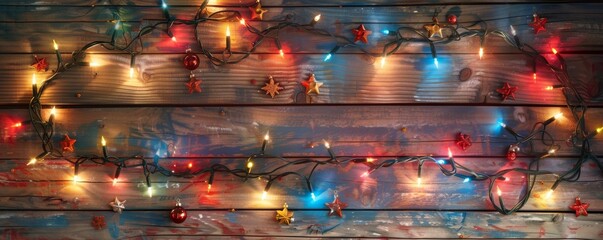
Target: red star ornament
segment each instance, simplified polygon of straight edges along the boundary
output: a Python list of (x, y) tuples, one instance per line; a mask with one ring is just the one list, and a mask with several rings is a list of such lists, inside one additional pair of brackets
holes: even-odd
[(201, 80), (194, 77), (196, 76), (192, 75), (191, 74), (189, 81), (185, 84), (188, 90), (188, 93), (191, 94), (195, 92), (197, 92), (197, 93), (201, 92), (200, 83), (201, 85)]
[(74, 144), (76, 141), (76, 139), (71, 139), (68, 135), (64, 135), (64, 139), (60, 142), (61, 147), (64, 152), (74, 152)]
[(515, 100), (514, 94), (518, 89), (518, 87), (516, 86), (512, 86), (508, 83), (504, 83), (503, 87), (496, 90), (499, 94), (500, 93), (503, 99), (501, 100), (505, 101), (508, 98)]
[(466, 134), (464, 134), (461, 132), (459, 132), (455, 141), (455, 143), (458, 147), (464, 151), (469, 147), (472, 145), (471, 138), (470, 140), (470, 135)]
[(364, 43), (368, 43), (368, 35), (372, 32), (367, 30), (366, 29), (362, 23), (358, 28), (354, 29), (352, 29), (353, 34), (355, 35), (354, 40), (354, 42), (361, 41)]
[(96, 230), (100, 230), (105, 228), (106, 226), (105, 220), (104, 216), (93, 216), (92, 222), (91, 224)]
[(537, 34), (542, 31), (545, 31), (545, 24), (547, 23), (547, 19), (545, 18), (540, 18), (538, 15), (534, 14), (533, 16), (533, 20), (530, 24), (529, 22), (529, 26), (533, 27), (535, 34)]
[(260, 19), (258, 20), (263, 20), (263, 14), (267, 12), (268, 10), (263, 9), (261, 4), (259, 0), (257, 0), (255, 5), (251, 7), (249, 7), (249, 9), (251, 12), (251, 19), (253, 20)]
[(340, 201), (337, 195), (335, 195), (333, 202), (329, 203), (325, 203), (326, 206), (330, 208), (329, 216), (336, 215), (340, 217), (341, 218), (343, 217), (342, 210), (343, 209), (347, 207), (347, 204)]
[(575, 211), (576, 217), (578, 217), (581, 215), (588, 216), (587, 208), (591, 205), (588, 203), (582, 203), (579, 197), (576, 197), (575, 202), (574, 204), (569, 206), (569, 208)]
[(37, 72), (41, 72), (42, 70), (47, 71), (48, 69), (48, 63), (46, 62), (46, 58), (38, 58), (37, 55), (34, 55), (35, 60), (36, 62), (31, 65), (31, 66), (35, 68)]

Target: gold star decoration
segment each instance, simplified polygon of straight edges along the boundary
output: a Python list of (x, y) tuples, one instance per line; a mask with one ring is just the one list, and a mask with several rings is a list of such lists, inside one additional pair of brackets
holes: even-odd
[(74, 150), (74, 144), (76, 141), (76, 139), (72, 139), (66, 134), (65, 133), (64, 138), (60, 143), (61, 147), (64, 152), (73, 152)]
[(125, 205), (126, 200), (122, 201), (119, 201), (117, 197), (115, 197), (115, 201), (111, 202), (110, 203), (109, 205), (111, 206), (114, 212), (117, 212), (121, 214), (123, 209), (125, 209)]
[(309, 93), (315, 92), (316, 94), (320, 94), (319, 89), (323, 84), (324, 83), (316, 81), (315, 76), (314, 74), (311, 74), (308, 80), (301, 83), (306, 89), (306, 94), (311, 94)]
[(260, 1), (261, 0), (257, 0), (255, 5), (249, 8), (251, 12), (251, 19), (254, 20), (256, 19), (263, 20), (263, 14), (267, 12), (269, 10), (262, 9), (262, 7)]
[(437, 19), (437, 18), (434, 17), (433, 20), (433, 24), (424, 25), (424, 27), (428, 32), (428, 34), (430, 38), (434, 36), (436, 33), (439, 34), (439, 37), (443, 37), (442, 30)]
[(285, 203), (283, 209), (284, 210), (276, 210), (276, 220), (281, 224), (285, 224), (289, 225), (290, 223), (294, 221), (293, 214), (294, 216), (294, 213), (289, 211), (287, 203)]
[(275, 95), (280, 93), (277, 91), (284, 89), (278, 85), (281, 83), (275, 83), (273, 77), (271, 76), (269, 76), (269, 82), (264, 84), (266, 85), (260, 89), (266, 91), (266, 95), (268, 95), (269, 94), (273, 99)]

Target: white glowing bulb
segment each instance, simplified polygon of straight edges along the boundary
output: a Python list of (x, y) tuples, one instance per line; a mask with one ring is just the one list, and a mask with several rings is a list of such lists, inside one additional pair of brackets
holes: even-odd
[(319, 14), (314, 17), (314, 21), (317, 22), (320, 20), (321, 16), (321, 14)]
[(80, 180), (78, 175), (74, 175), (73, 180), (74, 184), (77, 184), (78, 180), (79, 182)]
[(545, 195), (545, 199), (550, 199), (552, 195), (554, 190), (553, 189), (549, 189), (547, 193)]
[(484, 54), (484, 50), (483, 47), (480, 47), (479, 52), (479, 58), (482, 59)]
[(500, 197), (502, 194), (502, 192), (498, 186), (497, 187), (497, 195)]
[(36, 85), (37, 84), (36, 75), (37, 74), (33, 73), (32, 78), (32, 85)]
[(328, 143), (326, 140), (323, 140), (325, 148), (329, 149), (330, 147), (329, 141)]
[(453, 156), (451, 151), (449, 147), (448, 150), (448, 154), (449, 158), (452, 158)]
[(515, 29), (513, 26), (513, 25), (510, 25), (511, 32), (513, 36), (517, 36), (515, 35), (517, 34)]
[(132, 66), (129, 71), (129, 75), (130, 79), (132, 79), (134, 75), (134, 69)]
[(564, 115), (562, 114), (564, 113), (560, 112), (554, 115), (554, 119), (558, 119)]
[(114, 177), (112, 185), (115, 186), (117, 184), (118, 180), (119, 179), (115, 178)]
[(226, 31), (226, 37), (230, 37), (230, 30), (229, 26), (227, 26)]
[(420, 177), (418, 178), (417, 179), (417, 185), (420, 186), (421, 186), (422, 181)]
[(269, 133), (266, 133), (264, 137), (264, 140), (267, 141), (269, 140)]
[(147, 190), (149, 197), (152, 197), (153, 195), (153, 191), (152, 187), (148, 187), (148, 190)]
[(382, 56), (381, 62), (381, 66), (379, 67), (384, 68), (385, 63), (386, 59), (385, 55), (383, 58)]
[(105, 136), (101, 136), (101, 143), (103, 147), (107, 145), (105, 144), (107, 143), (104, 137)]
[(261, 199), (264, 200), (265, 200), (267, 196), (267, 192), (265, 191), (263, 191)]
[(499, 125), (504, 128), (506, 127), (506, 124), (502, 122), (499, 122)]
[(56, 51), (60, 48), (59, 47), (55, 40), (53, 38), (53, 46), (55, 51)]
[(284, 58), (284, 53), (282, 49), (279, 49), (279, 55), (282, 57), (280, 58)]
[(239, 22), (241, 25), (245, 25), (246, 23), (245, 19), (241, 18)]
[(173, 42), (177, 42), (177, 39), (174, 35), (171, 39)]
[(53, 105), (53, 109), (52, 107), (50, 114), (52, 115), (56, 115), (56, 109)]

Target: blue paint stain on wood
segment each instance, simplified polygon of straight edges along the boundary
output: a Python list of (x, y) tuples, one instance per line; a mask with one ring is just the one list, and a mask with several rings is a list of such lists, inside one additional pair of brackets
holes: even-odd
[[(16, 226), (26, 226), (34, 228), (67, 228), (70, 224), (65, 215), (58, 214), (56, 215), (52, 215), (44, 217), (43, 218), (38, 215), (32, 216), (11, 216), (11, 222)], [(3, 226), (6, 227), (8, 226)]]

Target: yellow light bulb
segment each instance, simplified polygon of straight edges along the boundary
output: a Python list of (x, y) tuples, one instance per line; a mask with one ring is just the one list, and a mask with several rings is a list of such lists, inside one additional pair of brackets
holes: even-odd
[(556, 114), (555, 113), (554, 117), (556, 120), (563, 116), (563, 114), (564, 113), (560, 112)]
[(55, 40), (53, 38), (53, 46), (55, 51), (58, 51), (59, 47)]
[(325, 148), (329, 149), (330, 148), (330, 144), (325, 140), (323, 140)]
[(173, 42), (177, 42), (177, 39), (174, 35), (171, 39)]
[(52, 115), (55, 115), (56, 117), (56, 109), (53, 105), (53, 109), (52, 107), (50, 114)]
[(267, 192), (265, 191), (263, 191), (261, 199), (264, 200), (265, 200), (267, 196)]
[(132, 79), (134, 75), (134, 69), (132, 66), (129, 71), (129, 78)]
[(104, 137), (105, 136), (101, 136), (101, 143), (103, 147), (105, 147), (107, 142), (106, 141)]
[(207, 192), (210, 193), (212, 184), (208, 184), (208, 187)]
[(269, 140), (269, 133), (266, 133), (264, 137), (264, 140), (267, 141)]
[(383, 58), (382, 56), (381, 62), (381, 66), (379, 67), (384, 68), (385, 63), (386, 59), (385, 55)]
[(421, 186), (422, 181), (420, 177), (418, 178), (417, 179), (417, 186)]
[(284, 53), (282, 49), (279, 49), (279, 55), (282, 57), (280, 58), (284, 58)]
[(484, 50), (483, 47), (480, 47), (479, 52), (479, 58), (482, 59), (484, 54)]
[(249, 161), (247, 164), (247, 168), (250, 169), (252, 168), (254, 164), (252, 163), (254, 162)]
[(230, 37), (230, 30), (229, 26), (227, 26), (226, 31), (226, 37)]
[(550, 49), (552, 50), (553, 54), (555, 54), (555, 55), (559, 52), (554, 48)]
[(153, 195), (153, 191), (152, 187), (148, 187), (147, 194), (148, 192), (149, 197), (152, 197)]
[(321, 16), (321, 14), (319, 14), (314, 17), (314, 21), (317, 22), (320, 20)]
[(552, 90), (555, 88), (552, 86), (547, 86), (546, 85), (545, 90)]
[(596, 131), (597, 133), (601, 133), (599, 132), (603, 131), (603, 127), (599, 127), (601, 128), (597, 128)]
[(115, 186), (117, 184), (118, 180), (119, 179), (115, 178), (114, 177), (112, 185)]
[(449, 147), (448, 148), (448, 154), (449, 158), (452, 158), (453, 156), (451, 151)]
[(74, 184), (77, 184), (78, 180), (79, 182), (80, 180), (78, 175), (74, 175), (73, 180)]
[(502, 192), (498, 186), (496, 187), (497, 189), (497, 195), (500, 197), (502, 194)]
[(545, 199), (550, 199), (552, 195), (554, 190), (550, 189), (549, 189), (547, 193), (545, 195)]
[(37, 84), (36, 75), (37, 74), (33, 73), (32, 78), (32, 85), (36, 85)]
[(368, 163), (373, 162), (376, 160), (374, 158), (368, 157), (367, 159), (366, 157), (366, 162), (370, 162)]
[(27, 164), (28, 165), (36, 164), (37, 160), (36, 158), (32, 158)]
[(245, 19), (241, 18), (239, 22), (241, 25), (245, 25), (246, 23)]

